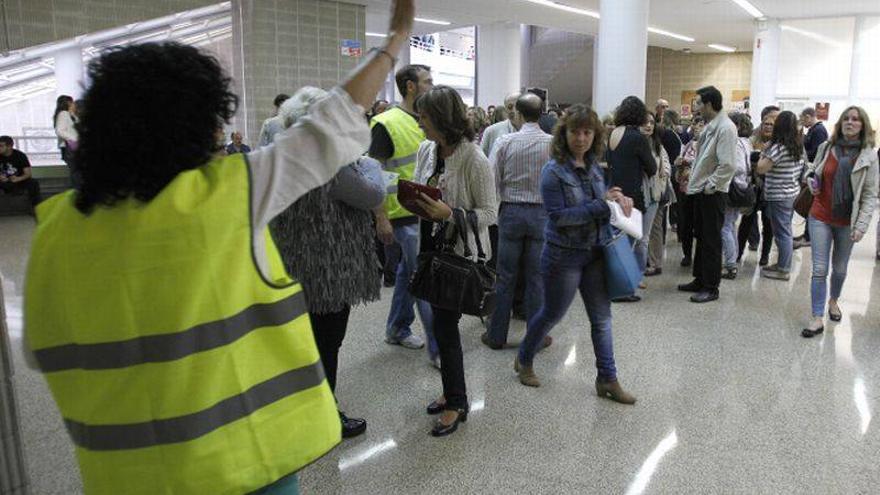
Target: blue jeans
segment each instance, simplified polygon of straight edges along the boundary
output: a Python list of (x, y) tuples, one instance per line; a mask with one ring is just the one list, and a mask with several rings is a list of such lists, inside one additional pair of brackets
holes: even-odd
[(498, 221), (499, 237), (497, 262), (496, 307), (488, 326), (489, 340), (497, 345), (507, 343), (510, 317), (514, 301), (517, 279), (523, 276), (525, 283), (525, 304), (527, 320), (532, 318), (541, 307), (543, 292), (543, 281), (540, 275), (541, 252), (544, 240), (544, 230), (547, 219), (547, 215), (542, 205), (505, 203), (502, 206)]
[(740, 216), (739, 208), (726, 207), (725, 212), (724, 221), (721, 232), (722, 242), (722, 252), (723, 268), (728, 269), (732, 269), (737, 267), (737, 260), (739, 252), (738, 247), (738, 243), (736, 227), (736, 223)]
[(659, 208), (659, 203), (654, 203), (647, 206), (642, 217), (642, 237), (640, 240), (630, 239), (634, 246), (634, 252), (641, 272), (645, 271), (647, 267), (650, 236), (655, 217)]
[(531, 366), (535, 355), (549, 332), (563, 317), (572, 303), (576, 290), (580, 291), (591, 325), (591, 335), (600, 381), (616, 381), (616, 370), (613, 352), (611, 303), (607, 293), (605, 281), (604, 263), (600, 253), (589, 250), (576, 250), (557, 247), (551, 244), (545, 244), (541, 259), (541, 270), (544, 281), (544, 303), (536, 315), (529, 320), (527, 334), (519, 349), (519, 361), (522, 365)]
[(793, 250), (792, 220), (794, 211), (793, 207), (794, 199), (779, 201), (767, 201), (767, 208), (771, 220), (773, 235), (776, 242), (778, 253), (777, 265), (780, 271), (790, 272)]
[(851, 228), (829, 225), (811, 216), (807, 219), (811, 240), (812, 262), (811, 295), (812, 307), (812, 316), (817, 317), (823, 317), (825, 308), (827, 291), (827, 281), (829, 269), (829, 257), (831, 261), (831, 290), (830, 299), (839, 299), (847, 272), (847, 267), (854, 244), (851, 238)]
[(416, 306), (423, 326), (425, 330), (427, 346), (430, 357), (435, 358), (439, 353), (433, 333), (433, 317), (431, 307), (427, 302), (415, 298), (408, 292), (408, 284), (417, 266), (417, 261), (420, 240), (418, 224), (393, 227), (394, 238), (401, 248), (401, 260), (397, 267), (395, 285), (386, 327), (386, 337), (396, 339), (403, 339), (412, 334), (411, 325), (415, 320), (414, 303)]

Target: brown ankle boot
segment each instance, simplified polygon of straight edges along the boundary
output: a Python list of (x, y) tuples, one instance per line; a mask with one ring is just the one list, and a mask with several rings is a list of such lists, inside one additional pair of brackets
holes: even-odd
[(608, 398), (619, 403), (631, 405), (636, 403), (636, 398), (623, 390), (618, 381), (603, 382), (598, 379), (596, 381), (596, 389), (598, 397)]
[(520, 382), (524, 385), (532, 387), (539, 387), (540, 383), (531, 366), (524, 366), (520, 364), (517, 356), (514, 363), (514, 370), (517, 372)]

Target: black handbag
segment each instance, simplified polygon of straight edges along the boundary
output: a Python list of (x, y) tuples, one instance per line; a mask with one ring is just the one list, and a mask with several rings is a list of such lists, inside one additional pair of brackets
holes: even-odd
[[(450, 225), (445, 223), (438, 233), (437, 250), (418, 254), (417, 267), (409, 283), (408, 289), (413, 296), (440, 308), (464, 314), (482, 317), (490, 315), (494, 311), (496, 303), (495, 290), (496, 272), (486, 264), (487, 259), (480, 240), (476, 215), (472, 210), (466, 213), (460, 209), (453, 209), (453, 226), (454, 232), (451, 243), (446, 241), (446, 228)], [(477, 261), (470, 259), (472, 255), (468, 240), (468, 223), (475, 237), (478, 254)], [(457, 255), (454, 250), (457, 238), (463, 242), (464, 255)]]
[(758, 195), (756, 186), (752, 184), (742, 187), (732, 180), (730, 186), (728, 193), (728, 198), (730, 206), (738, 208), (747, 208), (754, 207), (757, 202), (757, 197)]

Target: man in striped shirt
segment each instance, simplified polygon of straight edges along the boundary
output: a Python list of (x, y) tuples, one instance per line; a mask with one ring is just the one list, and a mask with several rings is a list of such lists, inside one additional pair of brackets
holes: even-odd
[(543, 289), (539, 271), (540, 255), (543, 244), (543, 232), (546, 220), (540, 189), (541, 170), (550, 158), (552, 136), (543, 132), (538, 124), (542, 111), (542, 101), (537, 95), (525, 94), (517, 99), (515, 106), (516, 117), (524, 123), (519, 131), (500, 137), (493, 146), (489, 159), (495, 173), (497, 195), (501, 203), (498, 221), (499, 239), (497, 266), (498, 276), (496, 287), (497, 305), (482, 339), (483, 343), (493, 349), (500, 349), (506, 344), (516, 282), (519, 277), (524, 277), (526, 288), (525, 298), (527, 318), (531, 318), (541, 306)]

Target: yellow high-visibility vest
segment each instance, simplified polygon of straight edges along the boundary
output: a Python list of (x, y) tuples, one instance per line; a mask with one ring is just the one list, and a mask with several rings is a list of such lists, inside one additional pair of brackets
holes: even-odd
[(414, 215), (400, 204), (397, 197), (397, 183), (399, 179), (412, 180), (416, 168), (417, 154), (420, 145), (425, 139), (425, 135), (418, 123), (410, 114), (398, 107), (394, 107), (373, 118), (371, 122), (371, 128), (377, 124), (382, 124), (389, 134), (394, 147), (394, 155), (383, 164), (384, 170), (399, 174), (389, 185), (384, 205), (385, 211), (389, 219), (396, 219)]
[(236, 154), (181, 173), (147, 204), (130, 198), (110, 207), (98, 207), (87, 217), (74, 208), (72, 190), (41, 203), (26, 280), (25, 301), (26, 337), (49, 385), (75, 446), (86, 494), (245, 494), (269, 485), (321, 457), (341, 441), (340, 419), (316, 349), (302, 288), (287, 276), (268, 230), (264, 233), (272, 274), (266, 278), (256, 266), (252, 245), (249, 172), (244, 155)]

